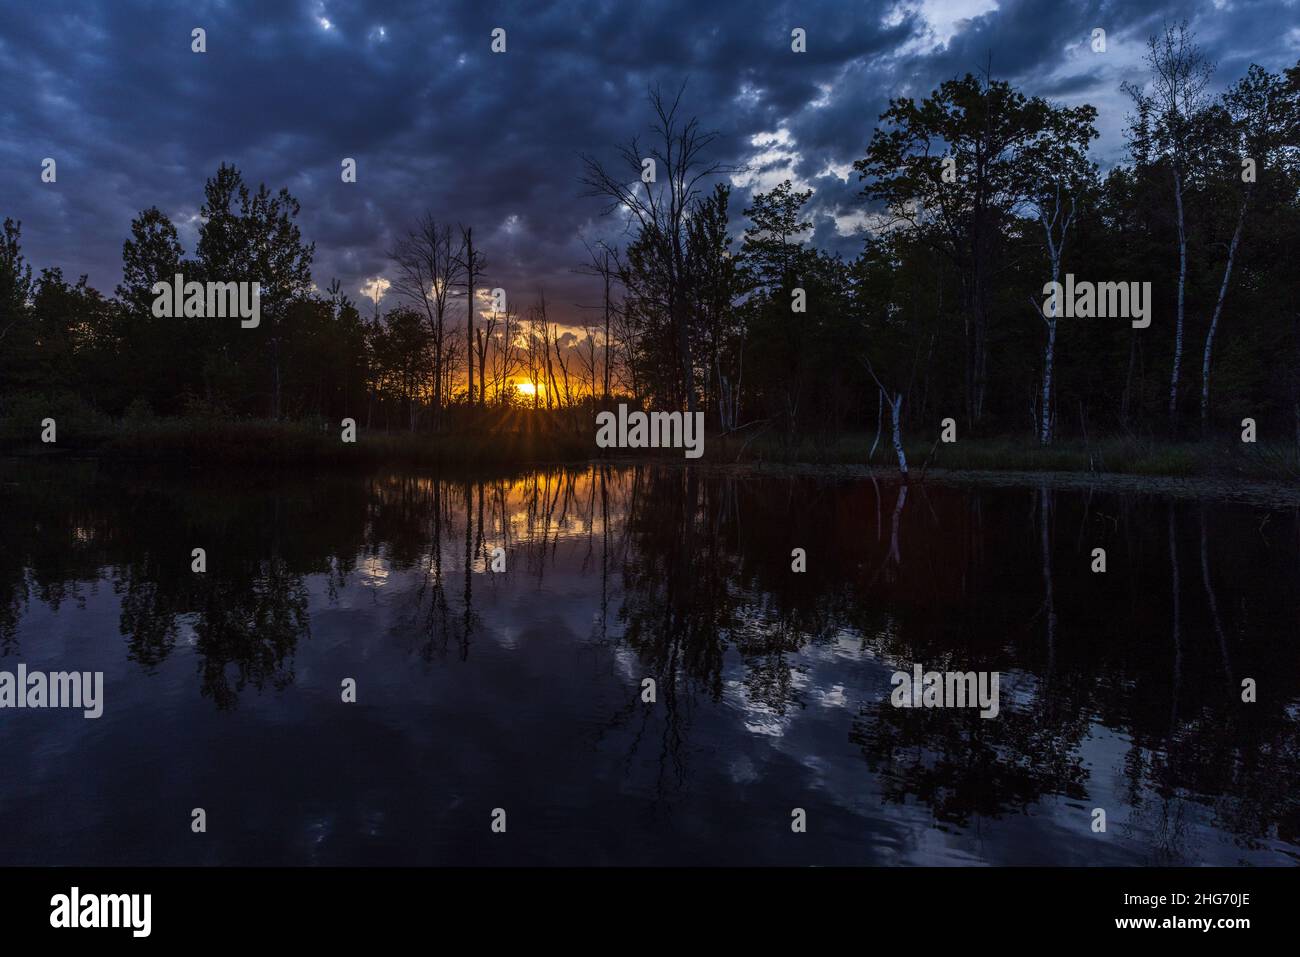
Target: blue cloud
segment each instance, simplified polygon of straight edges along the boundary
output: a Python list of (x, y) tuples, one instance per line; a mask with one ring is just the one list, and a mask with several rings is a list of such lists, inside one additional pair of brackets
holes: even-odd
[[(492, 284), (521, 290), (525, 302), (540, 282), (562, 314), (591, 296), (573, 269), (584, 257), (581, 236), (607, 234), (616, 224), (600, 220), (600, 203), (581, 195), (579, 151), (600, 154), (647, 127), (646, 86), (687, 84), (686, 105), (719, 133), (718, 160), (738, 164), (754, 159), (753, 137), (785, 129), (790, 144), (783, 168), (813, 188), (818, 241), (851, 255), (861, 242), (833, 224), (857, 207), (858, 184), (827, 173), (859, 158), (890, 95), (923, 95), (945, 78), (986, 68), (1032, 93), (1099, 106), (1102, 161), (1120, 158), (1125, 105), (1118, 83), (1141, 76), (1141, 44), (1165, 20), (1189, 17), (1227, 83), (1253, 60), (1275, 69), (1296, 61), (1294, 0), (1063, 3), (1058, 0), (909, 0), (893, 3), (648, 0), (640, 3), (428, 2), (206, 2), (181, 10), (149, 0), (49, 1), (0, 7), (0, 214), (23, 220), (27, 251), (36, 266), (59, 265), (108, 292), (120, 279), (120, 248), (135, 212), (157, 203), (191, 242), (204, 181), (223, 160), (237, 164), (250, 182), (287, 187), (302, 201), (304, 235), (317, 243), (316, 281), (323, 286), (336, 276), (354, 296), (364, 280), (388, 270), (385, 251), (420, 209), (473, 225), (484, 240)], [(1094, 26), (1108, 30), (1108, 54), (1093, 56), (1086, 43)], [(48, 155), (58, 160), (58, 184), (40, 184), (40, 161)], [(356, 185), (340, 182), (340, 160), (349, 155), (360, 163)], [(508, 53), (490, 53), (490, 33), (497, 26), (507, 29)], [(790, 30), (807, 30), (808, 53), (790, 53)], [(206, 29), (208, 53), (190, 53), (192, 28)], [(732, 206), (737, 216), (749, 198), (740, 194)]]

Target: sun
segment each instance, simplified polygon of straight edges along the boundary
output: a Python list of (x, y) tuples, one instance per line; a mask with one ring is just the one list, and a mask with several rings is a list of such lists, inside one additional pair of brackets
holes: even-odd
[(515, 383), (517, 389), (522, 395), (531, 396), (537, 394), (537, 389), (531, 381), (520, 381)]

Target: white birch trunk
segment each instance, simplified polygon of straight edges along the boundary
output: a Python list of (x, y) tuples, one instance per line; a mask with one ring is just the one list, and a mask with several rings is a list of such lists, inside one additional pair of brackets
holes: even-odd
[(1042, 417), (1040, 427), (1040, 445), (1047, 446), (1052, 443), (1052, 415), (1051, 400), (1053, 380), (1054, 360), (1054, 353), (1057, 328), (1056, 317), (1047, 319), (1048, 335), (1045, 351), (1044, 372), (1042, 394)]
[(1179, 382), (1183, 347), (1185, 288), (1187, 265), (1187, 251), (1181, 175), (1175, 162), (1173, 173), (1175, 184), (1175, 194), (1179, 250), (1179, 270), (1174, 357), (1169, 396), (1169, 411), (1171, 432), (1176, 429)]
[(897, 393), (891, 403), (892, 431), (892, 439), (897, 458), (900, 471), (905, 478), (908, 476), (908, 467), (901, 437), (900, 419), (902, 402), (904, 397), (902, 393)]
[[(1053, 314), (1049, 316), (1041, 313), (1047, 326), (1047, 340), (1045, 348), (1039, 444), (1046, 447), (1052, 443), (1052, 392), (1054, 369), (1054, 357), (1058, 318), (1057, 309), (1053, 308)], [(1051, 258), (1052, 282), (1059, 282), (1060, 258), (1060, 250), (1055, 246), (1049, 229), (1048, 238), (1049, 254)], [(1054, 306), (1057, 299), (1053, 299)]]
[(885, 396), (883, 390), (878, 389), (878, 409), (877, 432), (869, 453), (868, 458), (869, 463), (873, 459), (875, 450), (878, 447), (883, 426), (883, 407), (885, 400)]
[(1203, 355), (1200, 418), (1203, 432), (1208, 423), (1209, 387), (1213, 345), (1218, 323), (1228, 288), (1236, 254), (1243, 229), (1249, 197), (1248, 193), (1243, 202), (1230, 244), (1222, 281), (1208, 331)]
[[(1040, 445), (1047, 446), (1051, 444), (1053, 437), (1052, 391), (1054, 375), (1055, 348), (1059, 310), (1054, 308), (1052, 315), (1048, 316), (1039, 308), (1039, 313), (1047, 327), (1047, 339), (1044, 356), (1044, 367), (1039, 435)], [(1059, 282), (1062, 257), (1074, 213), (1073, 203), (1062, 221), (1064, 199), (1058, 186), (1053, 214), (1049, 220), (1045, 212), (1040, 212), (1040, 219), (1043, 224), (1053, 284)], [(1059, 238), (1056, 234), (1057, 222), (1061, 223)], [(1052, 304), (1057, 305), (1059, 301), (1054, 296)]]

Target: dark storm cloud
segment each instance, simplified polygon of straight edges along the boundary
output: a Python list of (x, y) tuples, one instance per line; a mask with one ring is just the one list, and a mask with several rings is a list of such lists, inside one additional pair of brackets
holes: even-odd
[[(1122, 155), (1123, 78), (1141, 79), (1141, 44), (1165, 19), (1191, 18), (1226, 83), (1254, 60), (1275, 69), (1295, 62), (1298, 33), (1295, 2), (1067, 3), (1050, 0), (906, 0), (896, 3), (651, 0), (635, 3), (327, 2), (191, 4), (188, 11), (145, 1), (8, 3), (0, 13), (0, 214), (23, 220), (27, 252), (36, 266), (57, 265), (108, 292), (120, 278), (120, 245), (136, 212), (155, 203), (174, 219), (192, 253), (203, 182), (223, 160), (238, 165), (249, 182), (288, 187), (301, 200), (303, 234), (318, 245), (314, 275), (322, 287), (337, 276), (354, 296), (364, 279), (386, 273), (386, 249), (420, 210), (473, 224), (490, 262), (488, 281), (527, 301), (541, 283), (565, 314), (592, 296), (572, 270), (584, 257), (582, 238), (619, 237), (618, 217), (601, 217), (601, 202), (581, 195), (579, 152), (601, 154), (647, 128), (646, 87), (687, 85), (684, 104), (719, 136), (718, 160), (751, 167), (732, 203), (737, 218), (751, 192), (789, 174), (813, 190), (817, 242), (851, 256), (861, 245), (852, 228), (864, 212), (851, 162), (861, 154), (890, 95), (923, 95), (944, 78), (986, 68), (1032, 92), (1068, 102), (1093, 102), (1102, 112), (1098, 157), (1110, 162)], [(39, 163), (47, 155), (59, 161), (57, 185), (39, 184)], [(342, 184), (338, 164), (346, 155), (359, 160), (358, 184)], [(1087, 39), (1097, 25), (1108, 30), (1108, 54), (1092, 55)], [(506, 55), (489, 52), (490, 31), (499, 25), (509, 31)], [(791, 28), (808, 30), (808, 54), (790, 53)], [(190, 53), (190, 29), (207, 29), (208, 53)], [(782, 132), (777, 139), (756, 147), (755, 136)]]

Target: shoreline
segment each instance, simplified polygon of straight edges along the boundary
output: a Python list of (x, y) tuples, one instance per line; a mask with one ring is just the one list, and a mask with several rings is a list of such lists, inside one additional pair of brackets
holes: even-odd
[[(358, 431), (355, 443), (344, 443), (332, 430), (304, 423), (261, 420), (207, 420), (186, 418), (123, 422), (81, 430), (69, 422), (54, 444), (16, 435), (11, 421), (0, 433), (0, 456), (16, 459), (92, 458), (103, 461), (185, 466), (344, 469), (383, 466), (494, 466), (520, 468), (586, 464), (590, 462), (679, 464), (709, 467), (817, 470), (821, 474), (857, 474), (899, 479), (890, 450), (878, 449), (870, 461), (871, 436), (863, 432), (791, 442), (708, 434), (701, 459), (685, 459), (681, 450), (603, 449), (596, 446), (594, 430), (466, 430), (442, 433)], [(967, 439), (952, 444), (905, 442), (910, 482), (986, 481), (1001, 484), (1038, 484), (1047, 476), (1052, 484), (1145, 486), (1158, 479), (1174, 488), (1179, 484), (1293, 486), (1300, 491), (1300, 462), (1294, 448), (1280, 443), (1249, 445), (1223, 438), (1184, 443), (1127, 437), (1103, 439), (1089, 444), (1064, 441), (1043, 449), (1025, 437), (1003, 436)]]

